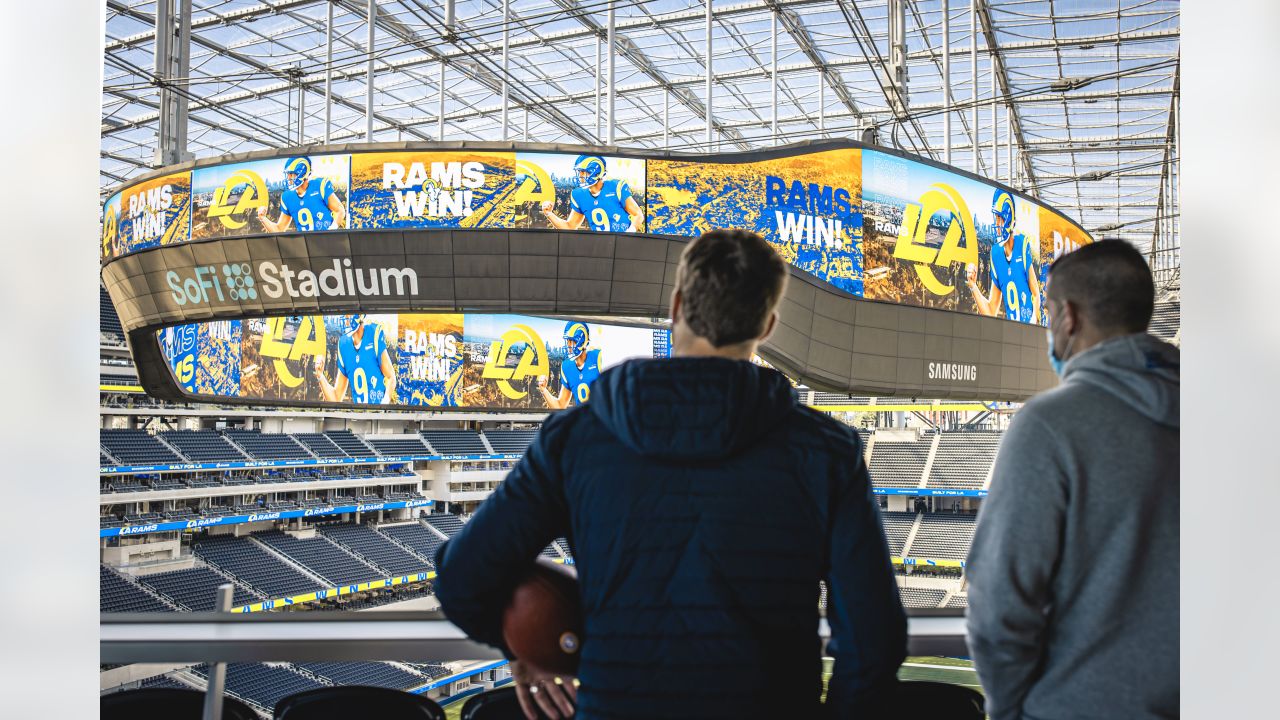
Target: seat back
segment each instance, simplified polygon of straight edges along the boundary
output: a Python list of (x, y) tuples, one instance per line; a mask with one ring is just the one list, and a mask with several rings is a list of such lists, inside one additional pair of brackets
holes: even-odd
[[(120, 692), (102, 696), (100, 700), (100, 720), (202, 720), (205, 693), (192, 689), (164, 688), (145, 688)], [(258, 720), (258, 715), (246, 704), (232, 697), (223, 697), (222, 720)]]
[(364, 717), (375, 717), (381, 720), (445, 720), (445, 713), (437, 703), (424, 696), (381, 687), (357, 686), (334, 686), (305, 691), (281, 699), (276, 705), (274, 711), (274, 720), (329, 720), (333, 718)]
[(904, 681), (899, 683), (897, 701), (893, 703), (894, 710), (901, 712), (901, 717), (911, 717), (928, 718), (932, 720), (984, 720), (986, 716), (984, 696), (975, 690), (964, 686), (931, 681)]
[[(469, 698), (464, 704), (460, 716), (460, 720), (526, 720), (516, 695), (516, 690), (514, 686), (509, 686), (482, 693)], [(546, 720), (546, 716), (538, 709), (537, 714), (538, 720)]]

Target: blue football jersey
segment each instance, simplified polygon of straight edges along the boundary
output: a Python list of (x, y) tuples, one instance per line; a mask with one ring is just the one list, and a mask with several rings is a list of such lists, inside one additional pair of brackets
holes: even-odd
[(281, 207), (284, 214), (294, 219), (295, 226), (301, 231), (328, 230), (333, 222), (332, 212), (328, 206), (328, 201), (333, 192), (332, 184), (326, 178), (310, 179), (305, 190), (300, 196), (299, 191), (286, 189), (281, 195)]
[(1007, 257), (1002, 244), (993, 244), (990, 267), (990, 275), (992, 287), (1001, 289), (1005, 318), (1028, 323), (1032, 321), (1034, 311), (1028, 274), (1035, 271), (1036, 263), (1030, 244), (1024, 234), (1018, 233), (1013, 236), (1013, 249), (1011, 257)]
[(345, 333), (338, 341), (338, 369), (343, 375), (347, 376), (351, 390), (353, 402), (363, 404), (381, 404), (386, 396), (386, 383), (381, 366), (381, 355), (388, 347), (381, 326), (366, 323), (360, 347), (355, 346), (354, 333)]
[(584, 215), (591, 229), (598, 232), (625, 232), (632, 222), (625, 209), (626, 201), (632, 197), (632, 192), (627, 182), (620, 179), (606, 179), (603, 183), (599, 194), (594, 196), (588, 188), (576, 188), (571, 191), (570, 202), (572, 210)]
[(580, 369), (574, 360), (568, 358), (561, 364), (560, 375), (561, 388), (569, 388), (573, 403), (580, 405), (588, 401), (590, 392), (589, 386), (601, 375), (600, 362), (600, 349), (587, 350), (584, 366)]

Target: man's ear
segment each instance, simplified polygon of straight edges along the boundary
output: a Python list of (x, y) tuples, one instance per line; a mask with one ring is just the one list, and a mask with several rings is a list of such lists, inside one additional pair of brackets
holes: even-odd
[(670, 313), (671, 323), (673, 326), (679, 322), (679, 313), (682, 303), (682, 295), (680, 289), (678, 288), (673, 290), (670, 303)]
[(1062, 332), (1066, 333), (1068, 336), (1079, 333), (1082, 329), (1082, 318), (1078, 306), (1069, 300), (1062, 303), (1063, 311), (1063, 318), (1060, 327)]
[(766, 341), (772, 334), (776, 327), (777, 321), (779, 316), (776, 310), (772, 311), (767, 321), (764, 333), (758, 340), (762, 342)]

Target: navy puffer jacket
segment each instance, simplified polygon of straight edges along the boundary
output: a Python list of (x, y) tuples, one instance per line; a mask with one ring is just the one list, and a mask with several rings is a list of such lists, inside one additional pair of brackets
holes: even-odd
[[(858, 437), (847, 427), (799, 404), (782, 374), (747, 362), (711, 358), (629, 361), (603, 374), (593, 386), (590, 403), (549, 417), (522, 460), (455, 538), (439, 550), (436, 592), (447, 616), (475, 639), (501, 648), (501, 609), (516, 577), (554, 537), (567, 536), (575, 556), (586, 617), (580, 669), (579, 718), (688, 718), (867, 717), (893, 686), (895, 673), (905, 654), (905, 621)], [(828, 613), (836, 661), (826, 708), (819, 705), (821, 669), (818, 604), (820, 578), (829, 582)]]

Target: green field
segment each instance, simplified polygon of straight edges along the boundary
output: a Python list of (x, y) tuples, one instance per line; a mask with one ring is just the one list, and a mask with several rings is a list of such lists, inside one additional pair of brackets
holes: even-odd
[[(981, 691), (976, 674), (970, 660), (942, 657), (908, 657), (899, 671), (899, 678), (905, 681), (932, 681), (965, 686)], [(450, 720), (459, 720), (464, 701), (446, 708), (446, 717)], [(832, 660), (828, 659), (824, 661), (823, 679), (824, 687), (830, 676)]]

